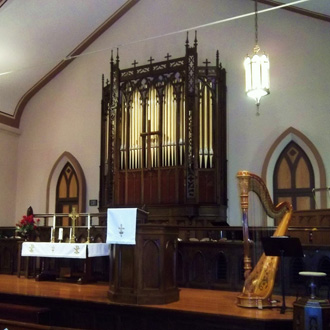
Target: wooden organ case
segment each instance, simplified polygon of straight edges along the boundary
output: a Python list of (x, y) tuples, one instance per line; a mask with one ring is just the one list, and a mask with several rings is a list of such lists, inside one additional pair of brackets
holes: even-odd
[(219, 51), (216, 55), (216, 65), (212, 67), (207, 59), (202, 66), (198, 66), (197, 39), (195, 35), (194, 45), (190, 47), (187, 35), (185, 57), (174, 59), (168, 54), (165, 61), (155, 63), (151, 56), (147, 65), (138, 66), (135, 60), (131, 68), (120, 70), (118, 50), (115, 61), (112, 53), (110, 65), (110, 81), (103, 82), (101, 144), (100, 187), (100, 210), (104, 211), (107, 207), (143, 207), (149, 211), (149, 220), (157, 220), (179, 225), (178, 219), (198, 218), (205, 214), (209, 221), (225, 221), (226, 217), (226, 92), (225, 71), (219, 62)]

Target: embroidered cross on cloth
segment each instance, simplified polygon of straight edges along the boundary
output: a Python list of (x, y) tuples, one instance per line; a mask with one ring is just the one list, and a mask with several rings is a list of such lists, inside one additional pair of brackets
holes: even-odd
[(136, 228), (137, 208), (112, 208), (107, 210), (107, 243), (112, 244), (119, 244), (136, 245)]

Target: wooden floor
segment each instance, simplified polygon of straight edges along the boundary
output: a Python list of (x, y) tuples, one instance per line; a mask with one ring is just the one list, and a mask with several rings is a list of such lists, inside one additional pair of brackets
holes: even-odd
[[(295, 299), (292, 297), (286, 297), (286, 305), (288, 308), (284, 314), (280, 314), (280, 308), (265, 309), (262, 310), (237, 307), (236, 300), (237, 292), (181, 288), (180, 293), (180, 300), (175, 302), (164, 305), (155, 305), (143, 306), (144, 309), (157, 310), (177, 311), (193, 313), (201, 313), (207, 315), (224, 315), (222, 316), (251, 320), (263, 320), (271, 322), (273, 320), (277, 321), (282, 320), (292, 321), (293, 317), (293, 312), (292, 305)], [(43, 297), (82, 302), (91, 302), (110, 305), (117, 305), (109, 300), (107, 296), (108, 287), (108, 283), (101, 283), (80, 285), (75, 283), (70, 283), (54, 281), (50, 281), (38, 282), (33, 279), (19, 278), (13, 275), (0, 275), (0, 294), (7, 294), (23, 296)], [(282, 297), (273, 297), (280, 301)]]

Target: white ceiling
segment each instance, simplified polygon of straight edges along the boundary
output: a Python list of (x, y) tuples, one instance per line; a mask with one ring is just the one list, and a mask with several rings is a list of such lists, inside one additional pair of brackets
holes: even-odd
[(24, 94), (68, 55), (128, 0), (8, 0), (0, 2), (0, 29), (1, 33), (0, 52), (0, 112), (14, 116), (17, 105)]
[[(128, 4), (134, 5), (138, 0), (0, 0), (0, 29), (1, 33), (0, 52), (0, 116), (1, 122), (11, 126), (18, 127), (18, 123), (7, 121), (16, 117), (18, 109), (24, 107), (24, 100), (29, 92), (48, 74), (65, 59), (68, 55), (73, 54), (77, 47), (86, 41), (103, 23)], [(330, 21), (330, 0), (310, 0), (295, 6), (327, 16), (327, 20)], [(259, 1), (271, 5), (280, 3), (270, 0)], [(281, 3), (291, 3), (295, 0), (282, 0)]]

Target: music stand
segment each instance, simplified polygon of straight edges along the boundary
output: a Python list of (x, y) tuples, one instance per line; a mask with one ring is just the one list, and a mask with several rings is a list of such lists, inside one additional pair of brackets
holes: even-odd
[(262, 237), (262, 244), (264, 249), (265, 255), (270, 256), (279, 256), (281, 264), (281, 279), (282, 297), (282, 301), (281, 314), (285, 313), (286, 306), (285, 303), (285, 292), (284, 269), (284, 257), (303, 257), (303, 252), (300, 240), (297, 238), (286, 236), (273, 236), (269, 237)]

